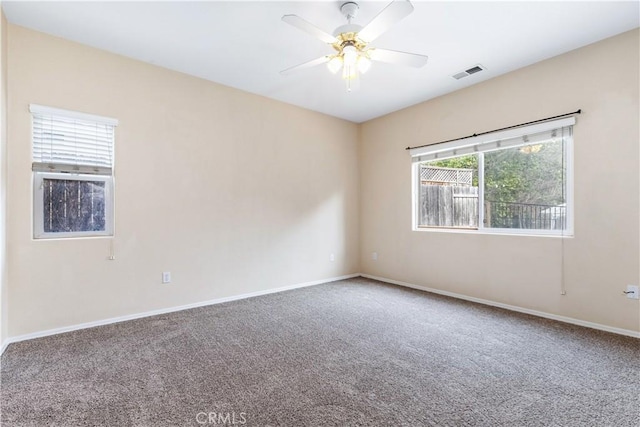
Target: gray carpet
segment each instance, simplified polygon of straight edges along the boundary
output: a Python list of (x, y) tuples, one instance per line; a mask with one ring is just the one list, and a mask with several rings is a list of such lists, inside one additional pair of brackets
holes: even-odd
[(624, 337), (359, 278), (12, 344), (2, 357), (0, 400), (2, 426), (178, 426), (186, 425), (317, 426), (639, 426), (640, 414), (640, 340)]

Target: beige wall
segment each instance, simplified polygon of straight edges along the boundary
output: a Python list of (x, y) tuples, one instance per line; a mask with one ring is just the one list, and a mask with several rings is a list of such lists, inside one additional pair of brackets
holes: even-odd
[[(639, 228), (639, 31), (635, 30), (363, 124), (361, 131), (361, 268), (364, 273), (615, 327), (639, 331), (640, 313), (638, 300), (626, 299), (622, 293), (626, 284), (638, 284), (640, 267)], [(411, 231), (411, 159), (403, 148), (462, 136), (577, 110), (583, 110), (574, 129), (575, 151), (575, 239)], [(567, 295), (559, 295), (563, 273)], [(373, 262), (370, 254), (378, 251), (379, 259)]]
[[(393, 114), (359, 126), (15, 26), (8, 25), (9, 120), (7, 200), (8, 206), (8, 294), (2, 294), (2, 339), (82, 323), (360, 272), (626, 329), (639, 330), (639, 303), (621, 295), (625, 284), (638, 283), (640, 274), (639, 221), (639, 32), (633, 31)], [(404, 148), (571, 111), (582, 108), (575, 130), (576, 234), (572, 239), (411, 231), (411, 161)], [(121, 120), (116, 135), (116, 238), (37, 241), (31, 239), (30, 102), (113, 117)], [(160, 285), (161, 271), (172, 271), (173, 284)], [(112, 242), (117, 260), (107, 260)], [(559, 295), (563, 275), (568, 295)], [(378, 261), (370, 260), (373, 250), (379, 253)], [(6, 300), (11, 300), (7, 319)]]
[(6, 223), (6, 202), (7, 180), (7, 22), (4, 13), (0, 7), (0, 348), (8, 336), (8, 277)]
[[(355, 273), (359, 272), (357, 125), (15, 26), (9, 24), (9, 118), (9, 239), (10, 285), (9, 335), (14, 336), (70, 325)], [(115, 261), (108, 261), (111, 239), (36, 241), (31, 239), (30, 103), (34, 103), (117, 118), (121, 122), (116, 132), (116, 216)], [(161, 285), (161, 271), (171, 271), (173, 282)], [(328, 260), (334, 252), (335, 262)]]

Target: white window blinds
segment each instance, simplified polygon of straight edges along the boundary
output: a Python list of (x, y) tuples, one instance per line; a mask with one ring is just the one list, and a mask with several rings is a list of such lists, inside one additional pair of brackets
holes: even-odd
[(563, 119), (557, 120), (481, 135), (443, 143), (413, 148), (409, 150), (414, 163), (448, 158), (482, 152), (492, 151), (505, 148), (521, 146), (545, 142), (557, 137), (571, 136), (572, 127), (575, 123), (575, 116)]
[(32, 127), (33, 157), (32, 170), (37, 171), (62, 172), (92, 174), (111, 175), (113, 166), (114, 127), (119, 123), (114, 119), (31, 104), (29, 109), (32, 114)]

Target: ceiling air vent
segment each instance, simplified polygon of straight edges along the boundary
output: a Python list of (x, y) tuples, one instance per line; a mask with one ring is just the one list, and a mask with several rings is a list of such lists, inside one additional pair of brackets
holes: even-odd
[(454, 76), (451, 76), (457, 80), (459, 80), (472, 74), (478, 73), (479, 72), (485, 70), (485, 69), (482, 65), (478, 64), (466, 70), (453, 75)]

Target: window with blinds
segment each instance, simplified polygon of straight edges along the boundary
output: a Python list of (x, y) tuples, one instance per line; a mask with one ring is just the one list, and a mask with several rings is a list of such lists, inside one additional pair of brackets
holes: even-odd
[(575, 118), (571, 117), (448, 142), (429, 146), (418, 147), (410, 150), (414, 171), (414, 229), (456, 229), (477, 230), (485, 232), (545, 235), (569, 235), (573, 233), (572, 220), (573, 194), (572, 179), (572, 137)]
[(49, 238), (103, 236), (113, 235), (113, 160), (115, 129), (118, 120), (104, 117), (36, 105), (31, 105), (32, 121), (32, 169), (34, 176), (34, 238)]

